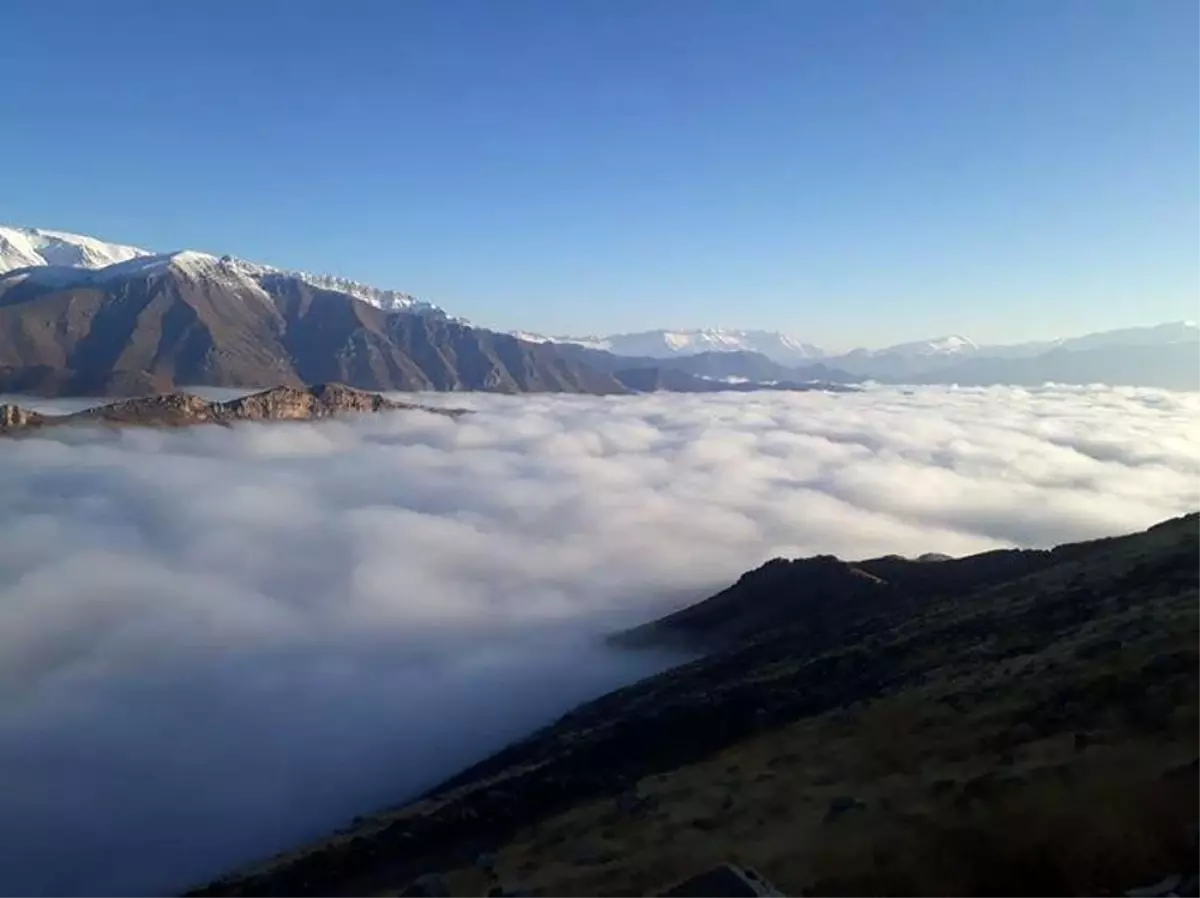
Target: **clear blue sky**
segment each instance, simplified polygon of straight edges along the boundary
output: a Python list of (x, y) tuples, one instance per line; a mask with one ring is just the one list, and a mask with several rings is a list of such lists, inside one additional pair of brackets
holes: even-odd
[(487, 326), (576, 333), (693, 325), (780, 328), (835, 347), (961, 332), (982, 340), (1013, 340), (1197, 316), (1200, 231), (1200, 6), (1193, 0), (828, 0), (206, 0), (202, 3), (57, 0), (9, 4), (4, 13), (0, 81), (0, 221), (77, 231), (158, 249), (193, 248), (343, 275), (416, 293)]

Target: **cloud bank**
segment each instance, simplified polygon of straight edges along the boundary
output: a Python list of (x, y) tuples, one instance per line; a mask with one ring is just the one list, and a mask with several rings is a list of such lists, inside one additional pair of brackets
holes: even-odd
[(967, 553), (1002, 546), (1040, 546), (1138, 529), (1200, 506), (1200, 396), (1148, 390), (1092, 388), (915, 389), (846, 395), (798, 394), (614, 397), (425, 397), (434, 402), (473, 405), (480, 414), (456, 422), (417, 413), (335, 422), (162, 432), (51, 431), (50, 438), (0, 441), (0, 767), (7, 779), (0, 814), (0, 890), (10, 894), (144, 894), (174, 890), (339, 826), (356, 814), (402, 799), (585, 699), (659, 669), (671, 659), (615, 654), (596, 645), (596, 636), (701, 598), (774, 555)]

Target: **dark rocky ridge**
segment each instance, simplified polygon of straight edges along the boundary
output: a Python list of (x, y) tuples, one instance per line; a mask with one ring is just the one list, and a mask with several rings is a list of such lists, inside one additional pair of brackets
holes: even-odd
[[(917, 814), (880, 808), (875, 816), (911, 832), (953, 832), (980, 809), (1002, 808), (1007, 795), (1070, 788), (1107, 756), (1087, 749), (1092, 733), (1118, 745), (1120, 765), (1171, 768), (1168, 801), (1159, 816), (1173, 827), (1197, 817), (1195, 763), (1170, 767), (1196, 754), (1198, 521), (1194, 513), (1129, 536), (1069, 545), (1050, 551), (1007, 551), (936, 562), (886, 558), (848, 564), (831, 557), (769, 562), (714, 598), (616, 638), (626, 644), (687, 644), (710, 652), (698, 660), (585, 704), (533, 735), (456, 775), (415, 802), (359, 820), (340, 835), (196, 890), (206, 895), (394, 894), (423, 872), (469, 868), (479, 852), (513, 853), (529, 871), (552, 867), (539, 894), (648, 894), (671, 883), (662, 859), (675, 840), (692, 838), (702, 822), (723, 856), (746, 856), (774, 830), (772, 807), (785, 780), (749, 768), (757, 749), (735, 754), (744, 745), (781, 744), (780, 764), (817, 754), (833, 735), (862, 752), (889, 751), (906, 739), (928, 753), (889, 773), (920, 798)], [(710, 819), (674, 822), (667, 813), (673, 784), (720, 754), (715, 768), (739, 783), (735, 804), (755, 801), (760, 827), (750, 839), (725, 828), (729, 798)], [(642, 833), (600, 873), (570, 859), (565, 830), (580, 826), (584, 842), (651, 824), (665, 828), (648, 849)], [(901, 882), (854, 879), (869, 862), (848, 864), (841, 881), (827, 882), (814, 893), (909, 894)], [(1037, 868), (997, 881), (995, 894), (1062, 894), (1053, 873)], [(1158, 870), (1159, 857), (1098, 874), (1106, 888), (1134, 886)], [(1014, 757), (1027, 746), (1062, 745), (1063, 761), (1009, 774)], [(900, 730), (857, 732), (898, 707), (915, 716)], [(779, 858), (788, 859), (810, 839), (790, 830)], [(867, 817), (864, 802), (839, 796), (829, 804)], [(799, 795), (821, 794), (821, 781), (799, 774)], [(763, 865), (762, 870), (784, 889), (807, 888)], [(1169, 840), (1163, 851), (1180, 864), (1189, 864), (1187, 851)], [(1138, 791), (1159, 795), (1157, 773)], [(954, 774), (929, 784), (941, 764)], [(812, 738), (796, 727), (825, 727)], [(521, 854), (545, 843), (540, 855)], [(1082, 893), (1098, 894), (1091, 879)], [(666, 783), (650, 798), (642, 791)], [(573, 822), (591, 812), (596, 822)], [(847, 787), (868, 788), (861, 778)]]
[(128, 399), (65, 415), (44, 415), (13, 405), (0, 405), (0, 435), (19, 435), (54, 427), (74, 425), (88, 425), (148, 427), (182, 427), (204, 424), (230, 425), (241, 421), (286, 421), (313, 420), (349, 414), (375, 413), (397, 410), (417, 410), (453, 417), (468, 413), (461, 409), (447, 409), (391, 400), (378, 394), (358, 390), (339, 384), (320, 384), (310, 387), (278, 387), (229, 401), (209, 401), (191, 394), (179, 392)]

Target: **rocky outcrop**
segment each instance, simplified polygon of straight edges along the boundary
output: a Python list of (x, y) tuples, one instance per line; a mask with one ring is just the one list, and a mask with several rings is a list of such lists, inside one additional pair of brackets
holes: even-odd
[(411, 404), (393, 401), (379, 394), (357, 390), (340, 384), (322, 384), (307, 388), (281, 387), (220, 404), (220, 414), (228, 419), (247, 420), (307, 420), (349, 413), (376, 413), (382, 411), (418, 407)]
[(0, 406), (0, 435), (14, 435), (68, 425), (99, 424), (109, 426), (180, 427), (202, 424), (228, 425), (242, 421), (287, 421), (312, 420), (350, 414), (376, 413), (397, 410), (417, 410), (453, 417), (467, 414), (466, 410), (439, 408), (391, 400), (379, 394), (357, 390), (340, 384), (323, 384), (305, 388), (279, 387), (225, 402), (209, 401), (195, 395), (179, 392), (124, 400), (65, 415), (41, 415), (14, 405)]
[(42, 420), (42, 416), (18, 406), (4, 403), (0, 408), (0, 431), (19, 428), (34, 424)]

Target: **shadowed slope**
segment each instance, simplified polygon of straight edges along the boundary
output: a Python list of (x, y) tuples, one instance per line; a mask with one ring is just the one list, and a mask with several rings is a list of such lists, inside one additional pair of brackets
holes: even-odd
[[(583, 705), (553, 724), (455, 776), (416, 802), (358, 821), (343, 834), (200, 889), (196, 894), (396, 894), (413, 876), (447, 870), (457, 893), (487, 890), (471, 861), (479, 851), (497, 851), (500, 872), (540, 894), (646, 894), (722, 859), (754, 865), (789, 894), (808, 888), (834, 893), (986, 891), (973, 872), (931, 862), (945, 835), (965, 826), (982, 870), (1016, 894), (1127, 888), (1156, 877), (1166, 864), (1187, 864), (1184, 824), (1197, 816), (1196, 790), (1159, 785), (1193, 770), (1197, 751), (1197, 514), (1129, 536), (1064, 546), (1051, 552), (1001, 552), (936, 563), (889, 558), (849, 564), (830, 558), (771, 562), (715, 598), (634, 631), (633, 642), (724, 646), (705, 657)], [(1075, 814), (1056, 831), (1064, 854), (1079, 840), (1067, 835), (1089, 825), (1110, 827), (1080, 837), (1087, 845), (1145, 845), (1068, 875), (1018, 838), (1045, 831), (1024, 824), (1003, 844), (1022, 808), (1044, 807), (1052, 785)], [(1097, 810), (1099, 802), (1121, 802), (1126, 811), (1115, 819)], [(901, 852), (896, 831), (925, 840)], [(901, 863), (905, 858), (923, 858), (921, 870)]]

